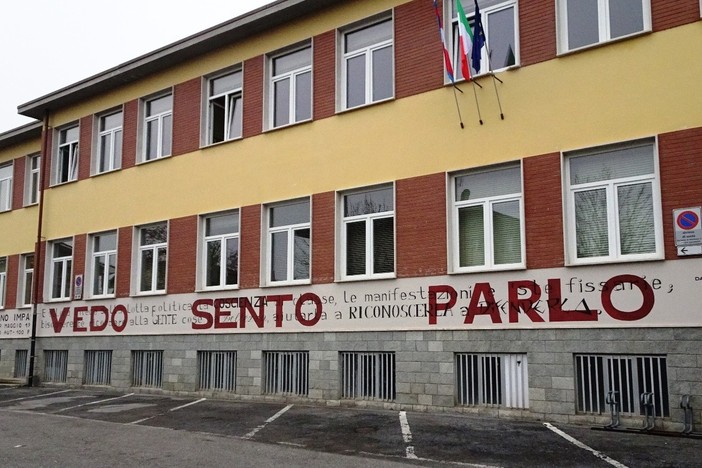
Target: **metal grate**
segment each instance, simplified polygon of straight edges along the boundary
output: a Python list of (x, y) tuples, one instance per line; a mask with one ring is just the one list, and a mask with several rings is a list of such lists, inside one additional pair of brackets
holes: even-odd
[(162, 386), (163, 362), (163, 351), (132, 351), (132, 386), (139, 387), (154, 387), (158, 388)]
[(516, 408), (528, 408), (529, 404), (528, 379), (528, 363), (526, 354), (470, 354), (460, 353), (455, 355), (456, 375), (456, 388), (458, 405), (489, 405)]
[(368, 400), (376, 400), (391, 401), (396, 398), (395, 362), (395, 354), (391, 352), (341, 352), (341, 380), (342, 398)]
[(28, 350), (16, 350), (15, 355), (14, 370), (14, 374), (13, 374), (15, 378), (21, 378), (27, 376), (27, 368)]
[(622, 414), (643, 415), (644, 411), (640, 404), (640, 394), (649, 392), (653, 394), (654, 411), (657, 416), (669, 417), (669, 409), (666, 356), (650, 356), (575, 355), (576, 387), (578, 411), (584, 413), (603, 413), (607, 412), (606, 397), (609, 392), (617, 392), (617, 399), (620, 405), (619, 409)]
[(83, 384), (88, 385), (111, 385), (111, 372), (112, 350), (94, 350), (92, 351), (85, 351), (84, 358), (84, 373)]
[(67, 372), (68, 350), (46, 350), (44, 354), (45, 365), (44, 370), (44, 378), (46, 382), (52, 382), (65, 383), (67, 380)]
[(202, 390), (213, 390), (233, 392), (236, 388), (236, 351), (198, 351), (198, 360), (199, 388)]
[(305, 351), (301, 352), (289, 352), (273, 351), (271, 352), (264, 352), (264, 393), (269, 394), (275, 394), (307, 396), (309, 391), (309, 353)]

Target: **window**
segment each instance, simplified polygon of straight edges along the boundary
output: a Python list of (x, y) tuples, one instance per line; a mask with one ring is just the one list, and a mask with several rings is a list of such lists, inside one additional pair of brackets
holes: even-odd
[(651, 23), (650, 0), (558, 0), (559, 52), (565, 52), (629, 36), (651, 30)]
[(204, 390), (234, 392), (236, 388), (236, 351), (198, 351), (197, 358), (198, 356), (199, 390)]
[(242, 133), (243, 110), (242, 87), (242, 71), (238, 70), (231, 73), (210, 78), (208, 84), (207, 144), (213, 144), (241, 137)]
[(526, 354), (473, 354), (459, 353), (455, 355), (457, 401), (459, 405), (488, 405), (515, 408), (529, 408), (528, 363)]
[(13, 174), (13, 163), (0, 165), (0, 212), (4, 211), (8, 211), (12, 209), (12, 200), (13, 192), (12, 188)]
[(34, 254), (25, 254), (21, 256), (19, 286), (20, 284), (19, 298), (19, 307), (27, 307), (33, 303), (33, 284), (34, 262)]
[(343, 54), (342, 59), (342, 74), (343, 108), (348, 109), (392, 98), (394, 94), (393, 49), (393, 23), (391, 18), (384, 18), (371, 24), (366, 24), (343, 32), (342, 37)]
[[(481, 50), (480, 70), (474, 69), (471, 62), (471, 50), (472, 44), (468, 45), (468, 59), (472, 76), (497, 70), (501, 70), (519, 64), (518, 19), (517, 4), (516, 0), (480, 0), (480, 13), (487, 44)], [(453, 0), (452, 5), (452, 31), (453, 61), (456, 65), (455, 72), (458, 79), (463, 78), (460, 65), (458, 16), (456, 2), (459, 0)], [(462, 5), (472, 31), (475, 14), (475, 4), (473, 0), (462, 0)]]
[(267, 210), (268, 219), (267, 252), (267, 282), (271, 284), (287, 282), (307, 282), (310, 278), (310, 203), (308, 199), (272, 205)]
[(163, 366), (163, 351), (159, 350), (157, 351), (132, 351), (132, 386), (137, 387), (146, 387), (159, 388), (162, 386)]
[(138, 240), (139, 244), (138, 253), (138, 276), (137, 280), (138, 288), (138, 293), (164, 293), (166, 286), (167, 246), (168, 229), (166, 222), (154, 225), (140, 228), (138, 231)]
[(667, 374), (666, 357), (645, 355), (640, 356), (622, 355), (617, 356), (599, 355), (575, 355), (575, 368), (577, 407), (578, 412), (600, 414), (607, 412), (609, 407), (605, 404), (610, 393), (619, 404), (619, 410), (623, 413), (634, 415), (644, 415), (644, 409), (640, 406), (642, 393), (653, 393), (654, 415), (666, 417), (670, 416)]
[(27, 157), (25, 180), (25, 205), (32, 205), (38, 203), (39, 199), (40, 185), (41, 156), (37, 154), (38, 155), (31, 155)]
[(67, 374), (68, 352), (67, 350), (46, 350), (44, 353), (45, 364), (44, 369), (44, 378), (45, 382), (63, 383), (67, 382)]
[(13, 373), (13, 378), (22, 378), (27, 376), (27, 370), (28, 350), (24, 349), (19, 349), (15, 351), (15, 359)]
[(115, 231), (95, 234), (90, 237), (91, 260), (90, 276), (91, 284), (91, 297), (113, 297), (115, 293), (116, 259), (117, 253), (117, 235)]
[(51, 255), (50, 259), (51, 267), (50, 273), (51, 277), (50, 284), (50, 300), (70, 300), (71, 296), (72, 262), (72, 253), (73, 243), (72, 239), (64, 239), (51, 242)]
[(77, 180), (78, 176), (79, 140), (79, 126), (76, 125), (59, 130), (58, 135), (59, 136), (58, 143), (57, 157), (54, 164), (54, 184), (59, 184)]
[(342, 247), (342, 277), (346, 279), (381, 278), (394, 277), (394, 200), (393, 187), (383, 187), (345, 194), (342, 198), (342, 211), (343, 215), (341, 231)]
[(203, 270), (204, 274), (203, 285), (204, 289), (218, 289), (235, 287), (238, 283), (239, 241), (239, 216), (238, 212), (225, 213), (207, 216), (202, 218), (204, 236), (203, 241)]
[(654, 141), (649, 139), (575, 152), (566, 154), (567, 230), (569, 261), (576, 264), (610, 261), (648, 260), (662, 258), (663, 252), (660, 199)]
[(307, 46), (301, 49), (275, 56), (270, 58), (270, 109), (269, 128), (275, 128), (311, 119), (312, 103), (312, 73), (311, 62), (312, 58), (311, 47)]
[(263, 355), (264, 363), (264, 379), (263, 383), (264, 389), (263, 394), (269, 394), (288, 395), (307, 396), (309, 391), (309, 352), (305, 351), (298, 351), (290, 352), (280, 351), (268, 352), (264, 351)]
[(452, 265), (455, 272), (494, 269), (524, 268), (524, 255), (521, 174), (520, 166), (515, 166), (499, 167), (457, 175), (452, 178), (453, 194), (453, 213), (451, 219), (453, 226), (453, 246)]
[(94, 172), (98, 174), (118, 169), (121, 167), (122, 147), (122, 135), (123, 115), (122, 111), (120, 111), (100, 116), (98, 120), (98, 145), (97, 157), (94, 168)]
[(6, 289), (7, 279), (7, 257), (0, 257), (0, 310), (5, 308)]
[(172, 131), (172, 113), (173, 103), (172, 94), (168, 94), (144, 102), (144, 137), (143, 162), (154, 160), (171, 155)]
[(396, 396), (395, 361), (395, 352), (341, 352), (341, 378), (342, 398), (369, 400), (393, 401)]
[(83, 385), (111, 385), (111, 371), (112, 351), (108, 350), (98, 350), (90, 351), (86, 350), (84, 353), (84, 368)]

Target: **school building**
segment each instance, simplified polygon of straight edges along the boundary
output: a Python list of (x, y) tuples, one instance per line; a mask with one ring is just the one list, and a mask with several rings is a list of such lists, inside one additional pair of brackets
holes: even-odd
[[(0, 376), (49, 385), (98, 386), (187, 395), (458, 412), (587, 424), (608, 424), (615, 409), (623, 426), (681, 431), (702, 423), (702, 171), (702, 22), (699, 0), (483, 0), (433, 2), (429, 0), (279, 0), (19, 106), (18, 112), (37, 121), (0, 134)], [(461, 61), (461, 31), (468, 40), (467, 62)], [(483, 26), (485, 45), (471, 49), (481, 36), (476, 17)]]

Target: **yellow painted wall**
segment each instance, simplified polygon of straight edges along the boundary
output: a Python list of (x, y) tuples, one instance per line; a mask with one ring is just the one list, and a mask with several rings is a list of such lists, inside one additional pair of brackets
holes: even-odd
[[(485, 125), (479, 126), (471, 86), (464, 83), (459, 100), (466, 128), (459, 128), (452, 89), (448, 87), (424, 94), (340, 114), (333, 117), (203, 149), (190, 154), (144, 164), (131, 169), (52, 189), (47, 196), (45, 232), (49, 240), (78, 232), (90, 232), (271, 201), (438, 172), (455, 170), (548, 153), (631, 139), (675, 130), (702, 126), (702, 93), (700, 87), (702, 60), (689, 60), (702, 55), (702, 29), (697, 23), (578, 53), (501, 74), (504, 84), (498, 86), (506, 119), (501, 122), (491, 78), (481, 78), (478, 96)], [(181, 77), (185, 80), (193, 74), (190, 70)], [(81, 115), (91, 111), (81, 107)]]

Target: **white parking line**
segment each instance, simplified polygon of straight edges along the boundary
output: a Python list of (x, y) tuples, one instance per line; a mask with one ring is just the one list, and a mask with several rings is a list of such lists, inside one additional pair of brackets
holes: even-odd
[(171, 412), (179, 410), (184, 408), (201, 402), (206, 400), (206, 398), (201, 398), (201, 399), (193, 401), (183, 405), (173, 408), (172, 408), (168, 411)]
[(47, 396), (69, 392), (72, 390), (61, 390), (63, 391), (58, 391), (49, 393), (36, 395), (25, 397), (8, 400), (5, 400), (1, 402), (0, 403), (7, 403), (16, 401), (20, 401), (29, 399), (40, 398)]
[(412, 441), (412, 436), (411, 432), (405, 411), (400, 411), (399, 416), (400, 424), (404, 442), (407, 444), (406, 449), (406, 458), (411, 459), (418, 459), (414, 451), (414, 446), (410, 445)]
[(547, 422), (544, 423), (544, 425), (550, 430), (572, 443), (578, 447), (591, 452), (592, 454), (613, 466), (617, 468), (628, 468), (627, 466), (590, 447), (569, 435)]
[(256, 433), (262, 429), (268, 424), (274, 421), (283, 414), (294, 406), (290, 404), (266, 420), (264, 424), (260, 425), (241, 438), (244, 439), (251, 439)]
[(134, 393), (131, 393), (123, 395), (102, 400), (98, 400), (82, 404), (77, 405), (70, 407), (59, 409), (53, 413), (58, 413), (69, 410), (81, 407), (93, 405), (102, 403), (119, 399), (127, 397), (134, 395)]
[[(135, 425), (157, 417), (165, 415), (167, 412), (163, 412), (156, 414), (149, 417), (127, 423), (125, 424), (129, 425)], [(202, 397), (201, 399), (193, 401), (183, 405), (173, 408), (169, 409), (168, 412), (169, 412), (176, 411), (189, 406), (196, 404), (207, 399)]]

